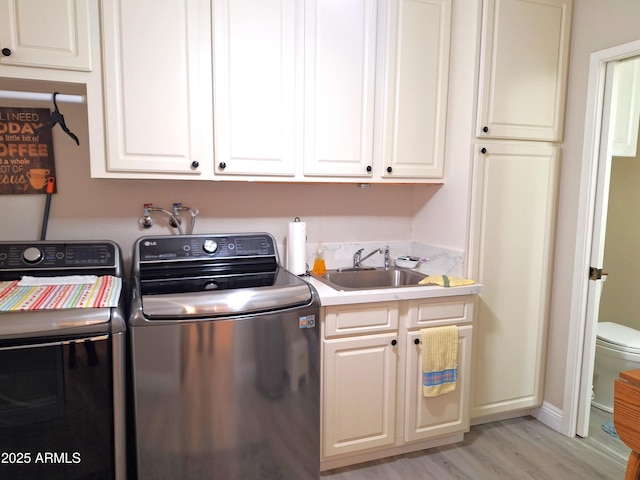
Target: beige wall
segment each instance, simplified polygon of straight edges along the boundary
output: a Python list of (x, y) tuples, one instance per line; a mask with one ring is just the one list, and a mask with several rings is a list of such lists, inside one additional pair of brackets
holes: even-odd
[(608, 276), (603, 288), (598, 321), (607, 321), (622, 324), (640, 331), (640, 314), (637, 307), (636, 300), (640, 291), (640, 252), (637, 248), (640, 244), (640, 157), (613, 157), (612, 162), (608, 213), (603, 267)]
[(563, 404), (565, 383), (572, 379), (565, 379), (572, 280), (573, 275), (580, 179), (589, 64), (591, 53), (639, 39), (640, 3), (636, 0), (575, 0), (568, 86), (567, 113), (560, 188), (555, 266), (551, 312), (545, 397), (545, 401), (561, 410)]
[(477, 0), (453, 1), (452, 8), (453, 22), (451, 48), (450, 72), (446, 145), (445, 184), (435, 195), (432, 189), (416, 188), (415, 199), (416, 216), (414, 222), (414, 240), (465, 251), (468, 225), (469, 195), (471, 170), (472, 146), (475, 140), (475, 97), (477, 72), (479, 60), (476, 46), (479, 40), (482, 0)]

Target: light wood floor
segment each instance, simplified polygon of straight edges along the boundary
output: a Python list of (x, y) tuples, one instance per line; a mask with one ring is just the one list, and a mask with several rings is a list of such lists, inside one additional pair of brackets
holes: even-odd
[(602, 425), (613, 420), (613, 415), (597, 408), (591, 407), (589, 436), (584, 440), (600, 450), (609, 454), (614, 457), (618, 457), (624, 461), (625, 465), (631, 450), (618, 438), (612, 436), (603, 430)]
[(624, 479), (628, 450), (622, 442), (601, 430), (602, 422), (608, 419), (597, 412), (593, 412), (589, 438), (569, 438), (554, 431), (531, 417), (524, 417), (472, 427), (461, 443), (398, 456), (355, 466), (338, 469), (323, 473), (321, 480), (393, 480), (397, 479), (446, 480), (452, 479), (469, 480), (515, 479), (520, 480), (595, 480), (600, 479), (613, 480)]

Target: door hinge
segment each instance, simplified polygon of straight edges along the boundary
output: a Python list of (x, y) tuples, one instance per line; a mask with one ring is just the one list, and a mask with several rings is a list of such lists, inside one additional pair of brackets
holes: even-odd
[(594, 267), (590, 267), (589, 276), (589, 280), (600, 280), (602, 277), (602, 269), (601, 269)]

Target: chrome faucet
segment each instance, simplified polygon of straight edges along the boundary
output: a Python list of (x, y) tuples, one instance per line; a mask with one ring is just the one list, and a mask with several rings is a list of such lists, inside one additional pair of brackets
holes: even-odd
[(389, 247), (385, 246), (384, 248), (379, 248), (374, 250), (368, 254), (366, 256), (362, 257), (363, 248), (359, 249), (354, 255), (353, 264), (354, 262), (354, 268), (361, 268), (361, 263), (368, 258), (377, 253), (384, 254), (384, 268), (389, 270)]
[(170, 226), (177, 229), (179, 234), (181, 235), (185, 234), (182, 224), (181, 212), (187, 211), (192, 219), (186, 234), (192, 234), (195, 224), (195, 218), (199, 213), (198, 209), (184, 206), (180, 203), (173, 203), (173, 213), (160, 207), (155, 207), (150, 203), (145, 203), (143, 206), (143, 217), (138, 221), (143, 228), (151, 228), (155, 224), (151, 215), (153, 211), (162, 213), (168, 217)]

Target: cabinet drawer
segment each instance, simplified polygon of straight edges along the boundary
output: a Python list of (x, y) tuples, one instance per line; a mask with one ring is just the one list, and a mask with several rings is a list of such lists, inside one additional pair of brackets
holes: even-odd
[(324, 319), (325, 327), (325, 338), (340, 336), (377, 332), (384, 332), (397, 330), (398, 326), (398, 306), (397, 302), (382, 302), (373, 304), (360, 304), (331, 307), (326, 307)]
[(466, 297), (460, 297), (440, 298), (433, 300), (417, 300), (410, 302), (409, 309), (409, 321), (408, 328), (414, 328), (429, 325), (431, 326), (441, 324), (461, 323), (470, 322), (472, 318), (472, 300)]

